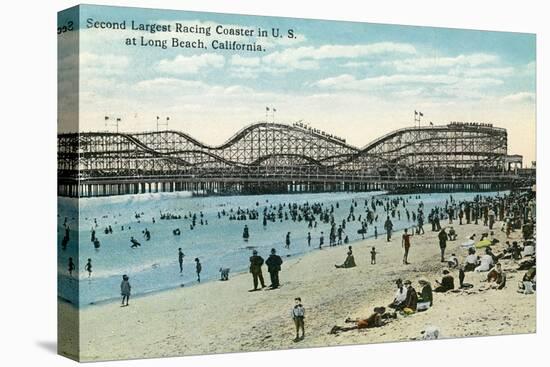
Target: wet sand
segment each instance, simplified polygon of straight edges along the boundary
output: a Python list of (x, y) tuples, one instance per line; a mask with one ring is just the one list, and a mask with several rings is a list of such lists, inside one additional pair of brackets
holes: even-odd
[[(471, 293), (434, 294), (434, 306), (427, 311), (396, 319), (381, 328), (351, 331), (337, 335), (328, 334), (333, 325), (344, 325), (345, 318), (368, 317), (375, 306), (385, 306), (392, 301), (396, 278), (410, 279), (416, 289), (420, 290), (417, 281), (424, 278), (432, 283), (441, 277), (441, 270), (447, 266), (439, 262), (439, 249), (436, 232), (431, 232), (426, 225), (426, 235), (412, 237), (412, 245), (409, 256), (410, 265), (402, 265), (401, 231), (394, 233), (393, 241), (387, 244), (384, 235), (352, 244), (357, 267), (349, 269), (336, 269), (333, 265), (342, 263), (346, 256), (347, 246), (327, 247), (298, 259), (285, 258), (280, 277), (282, 289), (247, 292), (253, 287), (251, 274), (231, 274), (228, 282), (214, 281), (195, 287), (181, 288), (130, 300), (130, 307), (122, 307), (117, 303), (92, 306), (80, 311), (80, 360), (87, 361), (281, 349), (413, 340), (420, 339), (422, 330), (429, 325), (438, 326), (444, 338), (525, 333), (536, 332), (536, 296), (517, 294), (517, 284), (525, 271), (515, 272), (516, 263), (508, 260), (501, 261), (508, 276), (507, 288), (500, 290), (477, 291), (487, 283), (483, 283), (486, 273), (466, 273), (465, 281), (474, 285)], [(447, 242), (447, 256), (454, 252), (462, 263), (467, 252), (459, 246), (473, 233), (480, 234), (488, 231), (487, 227), (472, 224), (459, 226), (456, 221), (454, 227), (458, 234), (458, 241)], [(294, 326), (289, 314), (296, 296), (301, 297), (306, 310), (306, 336), (303, 341), (294, 342)], [(495, 225), (495, 237), (502, 241), (492, 249), (496, 253), (500, 252), (506, 239), (498, 221)], [(370, 250), (374, 245), (379, 253), (376, 265), (370, 265)], [(69, 351), (66, 338), (60, 337), (59, 349), (61, 353)], [(61, 311), (69, 313), (74, 311), (69, 304), (61, 304)], [(517, 239), (522, 235), (517, 230), (509, 240)], [(269, 286), (269, 276), (264, 265), (264, 278)], [(458, 271), (452, 270), (452, 274), (458, 285)], [(193, 266), (189, 261), (184, 266)]]

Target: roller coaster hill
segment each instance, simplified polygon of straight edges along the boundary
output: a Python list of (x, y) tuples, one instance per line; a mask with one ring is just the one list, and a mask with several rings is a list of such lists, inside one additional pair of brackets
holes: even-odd
[(443, 125), (401, 128), (380, 137), (361, 148), (350, 145), (343, 139), (301, 123), (289, 124), (260, 122), (246, 126), (224, 143), (217, 146), (207, 145), (182, 132), (171, 130), (133, 133), (117, 132), (87, 132), (58, 134), (58, 190), (60, 196), (87, 197), (156, 192), (188, 191), (205, 194), (247, 194), (386, 190), (392, 192), (431, 192), (499, 190), (531, 187), (535, 182), (535, 168), (522, 168), (522, 155), (508, 155), (507, 131), (489, 124), (453, 122)]

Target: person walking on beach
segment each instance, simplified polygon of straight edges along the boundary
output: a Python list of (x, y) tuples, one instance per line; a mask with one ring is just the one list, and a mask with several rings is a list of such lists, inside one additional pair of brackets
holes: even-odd
[(408, 229), (405, 229), (402, 238), (402, 246), (404, 249), (403, 264), (408, 265), (408, 257), (409, 251), (411, 244), (410, 239), (413, 235), (412, 233), (410, 234), (408, 233)]
[(243, 239), (246, 241), (248, 241), (249, 237), (250, 237), (249, 230), (248, 226), (246, 225), (245, 224), (243, 231)]
[(438, 235), (439, 243), (441, 254), (441, 262), (445, 262), (445, 258), (444, 257), (445, 255), (446, 243), (448, 239), (448, 236), (445, 230), (445, 228), (443, 228), (439, 233)]
[(268, 287), (272, 289), (276, 289), (280, 286), (279, 279), (279, 273), (281, 269), (281, 266), (283, 262), (280, 256), (276, 255), (276, 250), (272, 247), (271, 252), (268, 258), (265, 262), (268, 268), (268, 271), (270, 275), (271, 285)]
[(178, 248), (178, 259), (180, 271), (180, 275), (182, 273), (183, 269), (183, 261), (185, 256), (181, 248)]
[(425, 234), (425, 232), (423, 228), (424, 221), (424, 217), (422, 213), (419, 213), (417, 219), (417, 234)]
[(307, 237), (308, 247), (312, 246), (311, 245), (311, 234), (309, 231)]
[(129, 278), (126, 274), (122, 277), (123, 279), (120, 286), (121, 290), (122, 300), (122, 307), (128, 306), (130, 304), (128, 304), (131, 292), (131, 286), (129, 282)]
[(374, 246), (373, 246), (370, 252), (371, 256), (371, 265), (377, 264), (376, 263), (376, 256), (377, 252)]
[(202, 266), (199, 260), (199, 258), (195, 258), (196, 266), (197, 281), (200, 283), (200, 274), (202, 270)]
[[(295, 300), (295, 304), (291, 311), (291, 315), (296, 329), (296, 336), (293, 342), (297, 342), (304, 339), (305, 334), (304, 327), (305, 309), (301, 302), (301, 298), (296, 296)], [(301, 328), (301, 336), (298, 335)]]
[(323, 232), (321, 232), (319, 242), (319, 249), (322, 249), (322, 247), (324, 243), (324, 236)]
[(68, 262), (68, 268), (69, 276), (72, 277), (72, 273), (75, 269), (75, 265), (73, 261), (72, 257), (69, 257)]
[(263, 266), (264, 260), (260, 255), (259, 257), (257, 250), (253, 250), (253, 254), (250, 258), (250, 265), (249, 270), (253, 277), (253, 282), (254, 288), (252, 291), (258, 290), (258, 281), (260, 282), (261, 288), (265, 288), (265, 285), (261, 267)]
[(288, 249), (290, 248), (290, 236), (291, 232), (288, 232), (286, 235), (285, 244), (285, 248)]
[(88, 273), (88, 278), (90, 278), (92, 273), (92, 262), (91, 258), (88, 258), (87, 263), (85, 266), (85, 269)]
[(384, 229), (386, 230), (387, 238), (387, 242), (390, 242), (391, 240), (392, 231), (393, 227), (393, 224), (389, 216), (387, 216), (387, 218), (384, 224)]

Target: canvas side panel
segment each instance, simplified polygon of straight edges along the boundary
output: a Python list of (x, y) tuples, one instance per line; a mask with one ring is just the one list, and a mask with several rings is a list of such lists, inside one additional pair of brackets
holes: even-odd
[(58, 44), (58, 136), (57, 140), (58, 154), (58, 222), (57, 226), (58, 316), (58, 353), (69, 358), (76, 360), (80, 360), (80, 329), (78, 301), (79, 297), (79, 226), (78, 178), (79, 112), (79, 20), (80, 8), (77, 6), (58, 13), (58, 26), (57, 30)]

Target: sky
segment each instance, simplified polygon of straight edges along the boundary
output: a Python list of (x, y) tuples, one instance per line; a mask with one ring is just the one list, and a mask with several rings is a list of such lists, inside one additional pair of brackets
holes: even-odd
[[(58, 35), (59, 75), (59, 131), (114, 131), (117, 127), (107, 123), (120, 118), (119, 131), (156, 131), (157, 116), (163, 121), (169, 116), (169, 129), (183, 131), (208, 144), (221, 144), (244, 126), (266, 119), (266, 107), (271, 108), (266, 120), (286, 123), (300, 121), (346, 139), (348, 143), (360, 147), (393, 130), (414, 125), (414, 110), (424, 114), (421, 124), (446, 124), (452, 121), (491, 123), (508, 130), (509, 154), (523, 154), (525, 167), (535, 160), (536, 100), (536, 40), (533, 34), (374, 24), (366, 23), (267, 17), (100, 6), (81, 6), (79, 17), (72, 11), (59, 14), (58, 26), (75, 19), (76, 30)], [(153, 41), (177, 37), (180, 41), (201, 39), (207, 47), (199, 49), (139, 46), (140, 37)], [(212, 40), (262, 45), (263, 50), (258, 52), (213, 49)], [(170, 25), (173, 31), (153, 33), (130, 29), (132, 20), (136, 24)], [(252, 29), (253, 37), (219, 35), (214, 31), (219, 24), (225, 29)], [(173, 32), (176, 25), (210, 27), (211, 35)], [(126, 22), (126, 29), (88, 28), (89, 18), (94, 22)], [(279, 28), (284, 37), (256, 37), (257, 28), (269, 30)], [(125, 45), (126, 39), (136, 37), (139, 45)], [(294, 31), (295, 38), (285, 37), (288, 28)], [(70, 46), (79, 41), (79, 54)], [(78, 77), (78, 96), (72, 83)]]

